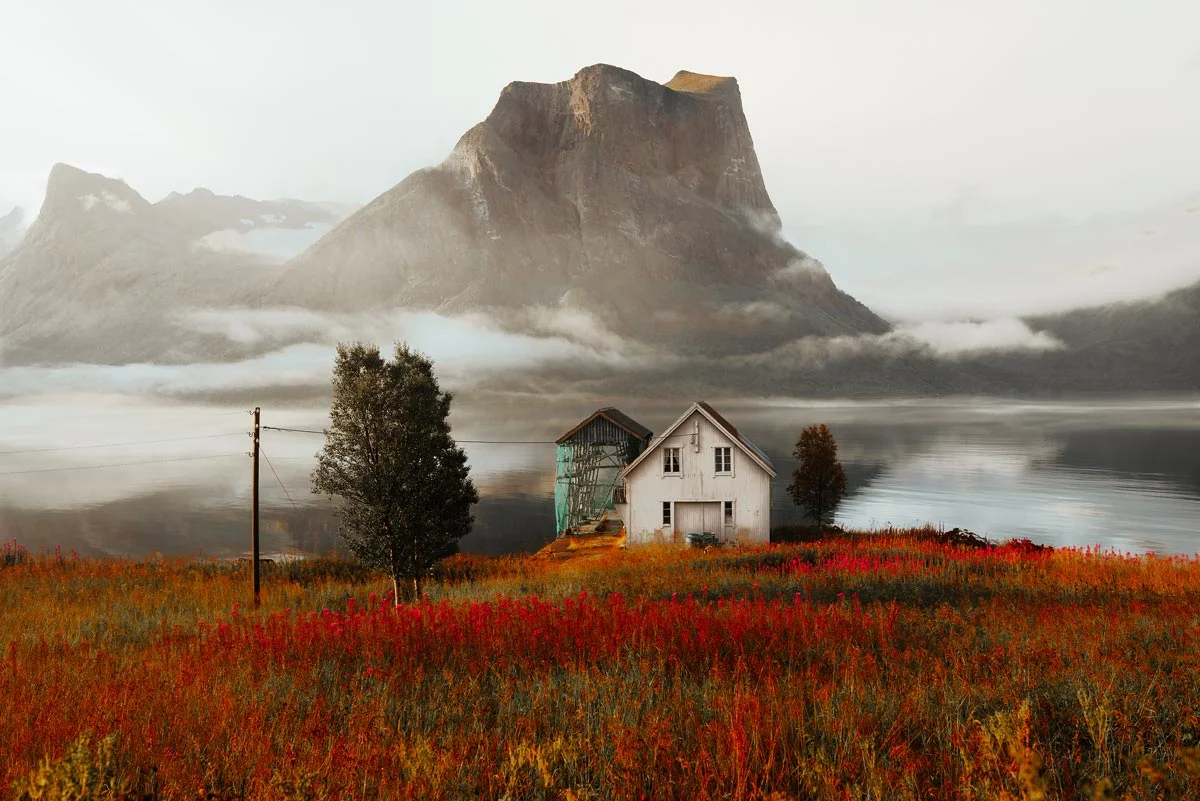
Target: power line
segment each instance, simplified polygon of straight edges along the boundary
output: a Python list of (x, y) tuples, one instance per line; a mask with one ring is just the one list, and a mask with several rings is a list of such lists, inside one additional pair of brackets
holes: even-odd
[[(458, 444), (495, 444), (499, 445), (514, 444), (556, 444), (556, 442), (549, 440), (469, 440), (459, 439), (454, 441)], [(327, 432), (307, 429), (281, 428), (282, 427), (261, 426), (265, 430), (269, 430), (285, 432), (323, 435)]]
[(68, 446), (34, 449), (25, 449), (0, 451), (0, 456), (7, 455), (45, 453), (89, 449), (97, 449), (127, 446), (167, 443), (234, 436), (241, 436), (245, 432), (233, 432), (220, 434), (204, 435), (136, 441)]
[(283, 483), (265, 451), (260, 445), (259, 450), (284, 493), (287, 498), (298, 514), (300, 510)]
[(113, 468), (142, 465), (192, 461), (222, 458), (229, 458), (233, 456), (240, 456), (244, 454), (238, 453), (236, 454), (222, 454), (139, 461), (111, 464), (76, 466), (0, 472), (0, 476), (83, 470)]

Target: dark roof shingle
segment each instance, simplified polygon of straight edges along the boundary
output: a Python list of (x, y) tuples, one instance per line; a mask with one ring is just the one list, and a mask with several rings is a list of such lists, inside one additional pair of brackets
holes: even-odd
[(653, 432), (616, 408), (612, 407), (606, 407), (596, 411), (556, 440), (556, 444), (561, 444), (597, 419), (603, 417), (636, 439), (645, 442), (653, 438)]

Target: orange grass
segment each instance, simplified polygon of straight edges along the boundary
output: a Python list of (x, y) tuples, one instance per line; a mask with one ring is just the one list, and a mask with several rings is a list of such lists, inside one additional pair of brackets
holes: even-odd
[(247, 608), (247, 566), (183, 560), (82, 560), (58, 555), (28, 556), (12, 545), (0, 557), (0, 744), (0, 792), (25, 788), (32, 771), (54, 772), (55, 760), (106, 758), (119, 786), (161, 798), (767, 798), (784, 799), (1200, 798), (1200, 559), (1127, 556), (1075, 550), (1037, 553), (1019, 548), (969, 549), (900, 534), (737, 550), (632, 549), (578, 562), (457, 556), (439, 565), (425, 602), (394, 610), (383, 578), (344, 561), (322, 560), (267, 568), (261, 610)]

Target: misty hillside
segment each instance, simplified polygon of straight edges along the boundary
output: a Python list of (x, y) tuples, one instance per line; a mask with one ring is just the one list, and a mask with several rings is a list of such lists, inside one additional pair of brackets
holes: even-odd
[(1064, 349), (1021, 358), (1010, 355), (991, 360), (1018, 386), (1026, 385), (1035, 377), (1045, 388), (1061, 392), (1153, 391), (1194, 392), (1200, 385), (1200, 282), (1171, 292), (1159, 299), (1115, 304), (1057, 315), (1031, 318), (1027, 321), (1033, 330), (1045, 332), (1066, 345)]
[(613, 66), (595, 65), (558, 84), (513, 83), (506, 86), (489, 117), (466, 133), (443, 164), (416, 172), (342, 223), (288, 268), (264, 304), (347, 311), (401, 307), (453, 313), (486, 309), (515, 329), (547, 333), (571, 328), (570, 320), (592, 319), (621, 336), (687, 352), (731, 353), (771, 346), (804, 335), (830, 336), (885, 332), (889, 325), (836, 286), (819, 263), (781, 239), (779, 217), (765, 186), (735, 80), (682, 72), (664, 86)]
[(244, 303), (268, 277), (277, 259), (242, 248), (212, 247), (204, 238), (227, 231), (302, 229), (311, 224), (330, 225), (338, 220), (337, 209), (294, 201), (266, 202), (218, 196), (201, 189), (188, 195), (173, 195), (153, 205), (124, 182), (61, 164), (52, 168), (41, 212), (17, 247), (0, 261), (0, 357), (8, 364), (48, 361), (115, 363), (143, 360), (169, 361), (237, 355), (229, 342), (179, 329), (178, 318), (190, 309), (206, 309)]
[(822, 398), (971, 395), (1032, 398), (1065, 398), (1106, 395), (1126, 396), (1148, 393), (1194, 393), (1200, 385), (1200, 286), (1199, 282), (1158, 299), (1110, 305), (1024, 320), (1031, 331), (1048, 336), (1060, 346), (1046, 349), (994, 349), (948, 354), (899, 333), (833, 338), (802, 338), (765, 352), (733, 356), (619, 363), (580, 362), (535, 366), (521, 376), (497, 375), (484, 377), (483, 386), (492, 391), (550, 392), (668, 398), (726, 393), (736, 398), (755, 395)]
[(202, 306), (229, 303), (248, 287), (246, 261), (194, 246), (191, 239), (124, 182), (57, 164), (51, 172), (41, 212), (16, 250), (0, 262), (0, 330), (6, 362), (18, 363), (46, 358), (104, 363), (168, 357), (175, 344), (168, 337), (170, 311), (189, 303)]

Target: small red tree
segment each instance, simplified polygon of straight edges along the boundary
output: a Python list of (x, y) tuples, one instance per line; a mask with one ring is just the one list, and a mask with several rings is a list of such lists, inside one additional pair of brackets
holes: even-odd
[(846, 475), (837, 456), (837, 443), (825, 423), (804, 428), (792, 454), (801, 464), (793, 473), (793, 482), (786, 488), (796, 504), (804, 508), (810, 518), (817, 524), (818, 531), (827, 519), (831, 518), (839, 503), (846, 496)]

